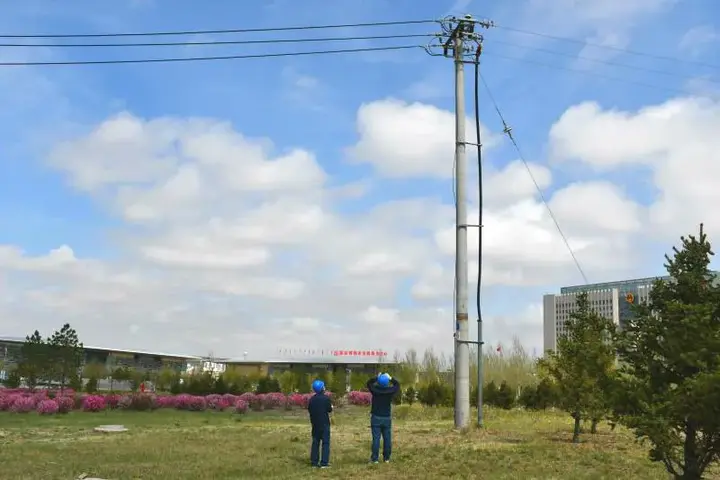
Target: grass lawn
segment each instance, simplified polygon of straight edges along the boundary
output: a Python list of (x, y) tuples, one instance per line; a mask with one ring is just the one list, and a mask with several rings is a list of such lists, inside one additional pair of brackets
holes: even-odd
[[(401, 406), (395, 408), (393, 464), (368, 465), (370, 440), (367, 409), (348, 407), (338, 411), (332, 437), (331, 470), (318, 471), (309, 467), (309, 427), (303, 411), (252, 413), (242, 416), (215, 412), (199, 413), (162, 410), (149, 413), (130, 412), (74, 413), (64, 416), (46, 417), (0, 413), (0, 477), (15, 480), (74, 479), (82, 473), (108, 479), (224, 480), (266, 478), (367, 478), (422, 479), (438, 478), (517, 479), (667, 479), (663, 467), (647, 460), (647, 451), (635, 443), (632, 436), (619, 428), (612, 434), (604, 424), (597, 435), (583, 435), (583, 444), (570, 444), (571, 419), (563, 413), (487, 410), (485, 431), (453, 432), (451, 410)], [(126, 433), (103, 434), (93, 432), (91, 428), (104, 424), (122, 424), (130, 429)]]

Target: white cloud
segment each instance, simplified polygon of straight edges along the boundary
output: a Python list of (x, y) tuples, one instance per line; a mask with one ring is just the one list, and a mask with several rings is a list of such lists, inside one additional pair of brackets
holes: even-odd
[[(451, 347), (454, 234), (454, 206), (424, 194), (387, 200), (355, 213), (344, 212), (338, 200), (364, 194), (362, 183), (334, 184), (311, 151), (301, 148), (278, 150), (266, 139), (246, 138), (226, 123), (210, 119), (158, 118), (144, 120), (126, 112), (108, 119), (82, 136), (65, 140), (50, 154), (49, 164), (66, 175), (68, 183), (124, 222), (114, 237), (120, 250), (110, 259), (90, 258), (64, 245), (46, 255), (31, 255), (14, 246), (0, 246), (0, 275), (9, 289), (0, 310), (5, 326), (21, 335), (28, 324), (47, 331), (69, 320), (87, 343), (142, 349), (203, 353), (211, 346), (218, 355), (235, 355), (247, 350), (254, 357), (267, 356), (279, 348), (383, 348), (390, 351), (411, 347), (447, 350)], [(491, 155), (486, 166), (483, 284), (517, 287), (576, 281), (577, 271), (522, 162), (493, 165)], [(555, 185), (552, 171), (539, 161), (529, 164), (584, 267), (595, 275), (613, 275), (633, 265), (630, 244), (647, 213), (620, 188), (600, 181)], [(356, 160), (370, 163), (376, 175), (408, 178), (420, 176), (450, 177), (454, 124), (451, 113), (433, 106), (387, 100), (366, 104), (358, 111), (358, 141), (351, 150)], [(596, 139), (580, 128), (604, 113), (598, 106), (579, 106), (566, 112), (572, 125), (561, 119), (552, 134), (555, 155), (559, 160), (588, 154), (579, 142)], [(495, 341), (506, 341), (530, 328), (523, 318), (535, 325), (534, 313), (500, 318), (508, 326), (491, 334)], [(469, 230), (470, 284), (477, 275), (477, 229)], [(615, 136), (636, 125), (630, 114), (616, 113), (620, 126), (602, 123)], [(592, 159), (621, 163), (611, 154), (624, 143), (621, 137)], [(477, 214), (477, 197), (471, 203), (470, 223)]]
[[(543, 191), (551, 185), (552, 179), (552, 172), (545, 166), (530, 162), (527, 167), (518, 159), (508, 164), (501, 170), (497, 170), (485, 168), (484, 175), (483, 200), (485, 205), (506, 205), (522, 199), (535, 196), (539, 187)], [(529, 167), (532, 177), (528, 171)], [(537, 184), (533, 182), (533, 178)]]
[[(433, 177), (448, 178), (452, 177), (455, 131), (455, 118), (453, 113), (434, 106), (417, 102), (409, 103), (393, 99), (388, 99), (364, 104), (359, 108), (357, 116), (357, 125), (359, 140), (348, 152), (351, 159), (356, 162), (369, 163), (382, 175), (389, 177)], [(485, 148), (491, 148), (498, 143), (499, 137), (489, 134), (484, 126), (480, 126)], [(468, 118), (466, 136), (468, 142), (476, 142), (472, 120)]]
[(708, 232), (720, 233), (720, 218), (715, 207), (720, 200), (720, 191), (717, 187), (717, 179), (720, 175), (720, 104), (717, 100), (695, 97), (670, 100), (662, 104), (643, 108), (637, 111), (624, 111), (605, 109), (594, 103), (586, 103), (568, 109), (550, 130), (551, 149), (557, 161), (579, 161), (599, 170), (624, 170), (636, 175), (638, 167), (649, 170), (656, 192), (649, 209), (649, 220), (656, 229), (673, 236), (693, 230), (699, 222), (705, 222)]
[[(542, 309), (542, 303), (533, 302), (526, 305), (513, 313), (497, 314), (483, 314), (483, 338), (486, 349), (494, 349), (500, 344), (508, 350), (516, 338), (529, 354), (538, 356), (542, 354), (542, 330), (543, 326)], [(471, 314), (470, 329), (470, 338), (475, 339), (477, 335), (477, 323)], [(506, 332), (513, 331), (513, 336), (509, 337)]]
[(297, 317), (291, 319), (290, 322), (293, 327), (298, 330), (315, 332), (321, 324), (321, 322), (319, 319), (310, 317)]
[(363, 321), (372, 325), (387, 325), (391, 326), (400, 321), (400, 311), (397, 309), (380, 308), (373, 305), (363, 312), (362, 317)]
[(643, 225), (642, 208), (627, 196), (618, 186), (602, 181), (593, 182), (579, 182), (571, 184), (555, 194), (552, 200), (551, 205), (553, 212), (565, 221), (570, 223), (576, 231), (584, 231), (589, 234), (605, 231), (609, 234), (616, 233), (630, 233), (639, 231)]

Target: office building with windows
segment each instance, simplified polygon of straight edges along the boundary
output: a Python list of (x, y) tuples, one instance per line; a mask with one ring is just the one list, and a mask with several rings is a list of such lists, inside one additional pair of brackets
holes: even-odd
[(578, 293), (587, 292), (590, 305), (596, 312), (612, 321), (621, 328), (632, 315), (630, 306), (634, 303), (646, 301), (653, 282), (659, 278), (665, 280), (670, 277), (649, 277), (611, 282), (564, 287), (560, 289), (560, 294), (548, 294), (543, 297), (543, 325), (544, 351), (550, 350), (555, 351), (557, 347), (557, 339), (566, 333), (566, 325), (570, 318), (570, 314), (575, 310)]

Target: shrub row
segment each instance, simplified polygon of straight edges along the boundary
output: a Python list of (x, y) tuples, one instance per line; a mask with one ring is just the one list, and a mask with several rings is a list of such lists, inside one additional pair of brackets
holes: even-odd
[[(231, 410), (237, 413), (244, 413), (251, 409), (256, 411), (280, 409), (306, 408), (312, 394), (293, 394), (287, 395), (280, 393), (259, 394), (249, 393), (238, 395), (227, 394), (223, 395), (215, 394), (204, 396), (186, 394), (172, 395), (158, 395), (146, 393), (118, 394), (79, 394), (68, 390), (62, 393), (43, 390), (32, 393), (24, 390), (0, 390), (0, 411), (19, 413), (27, 413), (35, 411), (43, 415), (49, 415), (74, 411), (96, 412), (115, 409), (141, 411), (149, 411), (159, 409), (174, 409), (192, 411), (202, 411), (209, 410), (222, 411)], [(370, 405), (370, 394), (366, 392), (350, 392), (347, 398), (348, 403), (355, 405)], [(332, 397), (333, 393), (327, 392)]]
[[(121, 394), (83, 394), (68, 390), (61, 392), (49, 390), (39, 390), (33, 393), (23, 389), (0, 389), (0, 411), (23, 413), (34, 411), (47, 415), (77, 410), (96, 412), (111, 409), (145, 411), (165, 408), (192, 411), (214, 410), (218, 411), (233, 410), (239, 414), (251, 410), (257, 411), (279, 409), (306, 408), (311, 394), (296, 393), (288, 395), (277, 392), (267, 393), (219, 394), (201, 395), (183, 394), (171, 395), (143, 393)], [(486, 405), (509, 409), (517, 406), (537, 410), (553, 407), (558, 404), (557, 387), (546, 379), (537, 384), (516, 389), (503, 382), (498, 386), (494, 381), (484, 385), (483, 398)], [(452, 406), (454, 402), (454, 391), (452, 387), (440, 382), (432, 382), (420, 388), (409, 387), (394, 397), (395, 404), (407, 404), (420, 403), (426, 406)], [(371, 395), (365, 391), (351, 391), (345, 396), (350, 405), (367, 406), (371, 401)], [(471, 393), (472, 406), (477, 406), (477, 387)]]
[[(523, 407), (527, 409), (540, 410), (557, 406), (559, 403), (557, 386), (547, 380), (543, 380), (536, 385), (529, 385), (515, 389), (505, 382), (497, 384), (492, 380), (483, 386), (483, 398), (484, 404), (500, 408), (509, 409), (516, 407)], [(394, 398), (394, 404), (412, 404), (417, 402), (426, 406), (453, 406), (455, 401), (454, 388), (450, 385), (440, 382), (431, 382), (417, 389), (409, 387)], [(477, 408), (477, 387), (473, 387), (471, 394), (471, 405)]]

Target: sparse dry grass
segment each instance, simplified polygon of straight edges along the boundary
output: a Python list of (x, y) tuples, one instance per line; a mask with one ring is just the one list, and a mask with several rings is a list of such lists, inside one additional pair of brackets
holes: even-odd
[[(451, 410), (401, 406), (396, 408), (394, 457), (392, 464), (369, 465), (369, 435), (366, 409), (347, 408), (337, 413), (332, 442), (332, 469), (318, 472), (309, 467), (309, 430), (304, 412), (275, 412), (239, 417), (223, 413), (194, 413), (165, 410), (150, 413), (108, 412), (96, 414), (81, 413), (52, 417), (0, 413), (0, 478), (33, 480), (72, 479), (83, 473), (110, 479), (128, 479), (219, 480), (269, 478), (283, 479), (320, 477), (349, 479), (372, 478), (414, 479), (437, 478), (516, 479), (656, 479), (667, 478), (663, 468), (648, 461), (646, 450), (636, 444), (630, 434), (619, 429), (612, 433), (604, 425), (597, 435), (585, 435), (581, 444), (571, 445), (571, 422), (567, 415), (554, 412), (536, 413), (487, 409), (486, 429), (454, 432)], [(96, 434), (91, 429), (100, 424), (125, 424), (131, 431), (118, 434)]]

